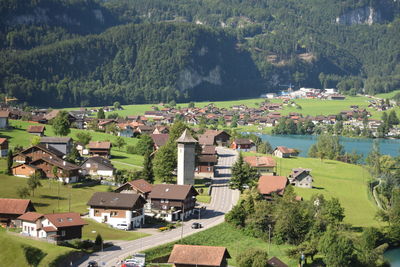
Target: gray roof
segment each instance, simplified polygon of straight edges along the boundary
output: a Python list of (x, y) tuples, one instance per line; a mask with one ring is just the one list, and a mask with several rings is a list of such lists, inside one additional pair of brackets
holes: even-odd
[(129, 209), (132, 208), (142, 201), (143, 204), (147, 202), (138, 194), (129, 194), (109, 192), (96, 192), (96, 194), (95, 192), (89, 201), (88, 201), (87, 205), (92, 206), (108, 207), (121, 208), (125, 208)]
[(176, 142), (181, 143), (197, 143), (198, 141), (192, 137), (193, 136), (189, 133), (191, 132), (186, 129), (185, 129), (181, 136), (176, 140)]
[(103, 157), (97, 156), (88, 158), (82, 162), (81, 167), (85, 169), (86, 163), (91, 163), (91, 162), (95, 163), (104, 167), (106, 167), (102, 169), (114, 169), (114, 167), (110, 160), (107, 159)]
[(42, 137), (40, 141), (42, 143), (67, 143), (71, 141), (73, 139), (70, 137)]

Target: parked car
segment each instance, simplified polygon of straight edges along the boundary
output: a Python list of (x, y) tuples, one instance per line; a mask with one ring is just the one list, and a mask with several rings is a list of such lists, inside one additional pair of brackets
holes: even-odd
[(99, 266), (97, 262), (95, 261), (91, 261), (88, 263), (88, 267), (98, 267)]
[(193, 229), (198, 229), (202, 228), (202, 224), (197, 222), (194, 222), (191, 227)]
[(117, 224), (115, 227), (116, 229), (125, 230), (125, 231), (129, 230), (129, 225), (127, 224)]

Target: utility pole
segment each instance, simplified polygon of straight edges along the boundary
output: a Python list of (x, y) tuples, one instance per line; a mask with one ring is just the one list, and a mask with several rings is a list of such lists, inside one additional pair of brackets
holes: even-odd
[(269, 231), (269, 236), (268, 251), (268, 255), (270, 255), (270, 251), (271, 237), (271, 225), (270, 224), (268, 225)]

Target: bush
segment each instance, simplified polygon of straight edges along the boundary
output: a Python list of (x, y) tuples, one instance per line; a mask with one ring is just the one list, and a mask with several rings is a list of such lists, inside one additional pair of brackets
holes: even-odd
[(137, 154), (137, 151), (136, 146), (132, 145), (129, 145), (126, 147), (127, 153), (132, 154)]

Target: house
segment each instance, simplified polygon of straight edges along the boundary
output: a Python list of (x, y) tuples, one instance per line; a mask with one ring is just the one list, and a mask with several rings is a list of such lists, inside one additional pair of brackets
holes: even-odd
[(218, 145), (219, 146), (227, 146), (231, 137), (228, 133), (222, 130), (207, 130), (204, 134), (204, 135), (209, 136), (213, 136), (214, 138), (214, 143)]
[(0, 129), (3, 129), (8, 128), (9, 124), (8, 118), (9, 120), (10, 113), (9, 111), (1, 110), (0, 113)]
[(92, 141), (88, 143), (89, 155), (92, 156), (98, 156), (108, 158), (110, 158), (110, 153), (112, 145), (111, 142), (105, 141)]
[(150, 135), (153, 141), (154, 145), (154, 149), (157, 150), (162, 146), (166, 144), (169, 138), (169, 134), (152, 134)]
[(248, 139), (244, 139), (244, 138), (242, 139), (236, 139), (232, 142), (231, 147), (232, 149), (242, 151), (248, 152), (249, 151), (256, 151), (256, 146), (254, 142)]
[(117, 126), (119, 130), (118, 131), (117, 135), (123, 137), (133, 137), (134, 135), (134, 127), (128, 123), (119, 123)]
[(268, 266), (277, 267), (288, 267), (288, 265), (283, 262), (278, 258), (277, 257), (273, 257), (267, 261)]
[(215, 174), (215, 165), (217, 165), (218, 161), (218, 159), (216, 155), (203, 155), (203, 154), (198, 156), (197, 165), (195, 169), (195, 172), (196, 176), (214, 178)]
[(75, 143), (75, 147), (78, 152), (79, 152), (80, 156), (88, 155), (89, 153), (89, 151), (83, 143), (79, 142), (75, 142), (74, 145)]
[(166, 126), (157, 126), (153, 132), (153, 134), (168, 134), (169, 132), (169, 128)]
[(8, 142), (7, 138), (0, 138), (0, 157), (6, 157), (8, 153), (9, 146), (9, 142)]
[(40, 141), (40, 144), (47, 145), (45, 146), (51, 147), (58, 150), (66, 155), (70, 153), (73, 146), (73, 142), (72, 138), (68, 137), (42, 137)]
[(64, 213), (42, 214), (35, 212), (28, 212), (18, 217), (21, 222), (22, 230), (22, 234), (24, 235), (56, 241), (60, 241), (74, 239), (80, 239), (82, 236), (82, 230), (83, 226), (87, 224), (81, 217), (79, 213), (69, 212)]
[(289, 180), (290, 184), (297, 186), (297, 187), (312, 188), (313, 177), (310, 175), (311, 169), (295, 168), (296, 169), (292, 169), (292, 173), (289, 176)]
[(47, 144), (37, 144), (39, 145), (32, 146), (22, 151), (16, 155), (14, 155), (13, 160), (19, 163), (28, 163), (35, 160), (45, 157), (50, 158), (62, 158), (66, 155), (65, 154), (58, 150)]
[(252, 167), (257, 169), (260, 174), (274, 174), (276, 169), (276, 164), (275, 160), (271, 157), (265, 156), (247, 156), (243, 158), (246, 163), (247, 163)]
[(273, 152), (273, 155), (280, 158), (288, 158), (292, 156), (296, 156), (298, 154), (296, 150), (289, 148), (288, 148), (284, 146), (279, 146), (275, 148)]
[(81, 165), (82, 175), (87, 175), (101, 177), (113, 177), (114, 175), (115, 169), (113, 165), (110, 160), (102, 157), (96, 156), (95, 157), (87, 158)]
[(114, 192), (119, 193), (132, 193), (141, 195), (143, 198), (147, 200), (148, 196), (152, 190), (152, 185), (145, 180), (143, 179), (140, 179), (136, 180), (127, 182), (116, 189), (115, 188)]
[(136, 135), (141, 134), (147, 134), (149, 135), (153, 133), (154, 129), (154, 127), (145, 125), (140, 125), (136, 128), (135, 133)]
[(27, 199), (18, 199), (0, 198), (0, 226), (5, 227), (20, 227), (20, 224), (17, 218), (26, 212), (35, 211), (35, 209), (31, 200)]
[(212, 146), (216, 145), (214, 136), (213, 135), (209, 135), (203, 134), (201, 135), (200, 135), (198, 139), (199, 139), (198, 141), (201, 146)]
[(288, 183), (288, 179), (284, 176), (283, 176), (262, 175), (259, 179), (258, 184), (258, 188), (257, 186), (259, 193), (264, 196), (263, 197), (270, 200), (273, 194), (277, 194), (282, 196), (286, 187)]
[(194, 213), (194, 211), (196, 200), (197, 192), (192, 185), (159, 184), (153, 186), (152, 190), (148, 198), (149, 202), (146, 213), (154, 215), (163, 218), (168, 221), (180, 220), (189, 216)]
[[(38, 169), (40, 169), (44, 176), (48, 178), (57, 178), (61, 181), (69, 183), (77, 182), (79, 178), (80, 174), (80, 167), (74, 164), (68, 162), (64, 160), (57, 158), (50, 158), (45, 157), (34, 160), (28, 164), (35, 167)], [(54, 174), (54, 170), (57, 170), (56, 174)]]
[(144, 207), (146, 201), (140, 194), (126, 194), (110, 192), (95, 192), (87, 204), (89, 207), (89, 217), (99, 222), (108, 224), (115, 227), (119, 224), (127, 224), (129, 229), (139, 227), (145, 222)]
[(43, 125), (29, 125), (28, 129), (27, 127), (27, 132), (31, 134), (36, 135), (41, 137), (44, 136), (45, 126)]
[(27, 163), (21, 163), (23, 164), (19, 164), (12, 167), (12, 175), (14, 176), (23, 177), (27, 178), (37, 173), (41, 173), (42, 171), (41, 169), (35, 166), (31, 165)]
[(231, 258), (226, 248), (224, 247), (210, 246), (188, 245), (175, 244), (171, 253), (168, 260), (168, 263), (176, 267), (185, 267), (192, 266), (196, 267), (215, 266), (215, 267), (219, 266), (223, 267), (228, 266), (227, 259)]

